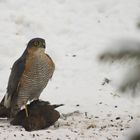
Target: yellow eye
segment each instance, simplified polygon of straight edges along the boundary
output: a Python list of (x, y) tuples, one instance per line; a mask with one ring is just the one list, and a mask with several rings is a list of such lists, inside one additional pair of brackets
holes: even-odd
[(40, 42), (38, 41), (34, 41), (33, 45), (34, 43), (34, 46), (38, 46)]

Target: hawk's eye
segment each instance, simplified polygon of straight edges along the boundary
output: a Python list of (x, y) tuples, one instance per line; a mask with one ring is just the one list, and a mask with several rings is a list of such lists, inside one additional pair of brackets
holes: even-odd
[(34, 43), (34, 46), (38, 46), (40, 42), (38, 41), (34, 41), (33, 45)]

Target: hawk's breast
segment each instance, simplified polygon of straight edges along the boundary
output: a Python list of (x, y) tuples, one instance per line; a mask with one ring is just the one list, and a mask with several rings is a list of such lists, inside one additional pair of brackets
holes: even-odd
[(46, 86), (49, 80), (53, 73), (54, 69), (54, 64), (50, 57), (45, 54), (43, 50), (39, 49), (36, 51), (32, 53), (34, 54), (28, 54), (25, 65), (25, 70), (21, 78), (19, 88), (18, 100), (17, 103), (19, 107), (20, 107), (25, 104), (28, 100), (37, 99), (38, 99), (42, 91)]

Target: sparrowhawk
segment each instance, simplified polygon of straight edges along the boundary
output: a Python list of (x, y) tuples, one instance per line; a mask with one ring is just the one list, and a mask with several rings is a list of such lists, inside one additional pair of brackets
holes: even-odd
[(41, 38), (35, 38), (31, 40), (30, 40), (24, 52), (20, 58), (16, 61), (15, 62), (12, 67), (11, 72), (8, 83), (7, 92), (3, 100), (4, 100), (4, 105), (6, 108), (10, 108), (11, 112), (11, 116), (13, 116), (19, 111), (22, 106), (27, 104), (28, 101), (34, 100), (38, 99), (41, 93), (46, 86), (49, 80), (52, 76), (55, 68), (55, 65), (51, 58), (48, 54), (45, 54), (45, 49), (46, 47), (45, 40)]

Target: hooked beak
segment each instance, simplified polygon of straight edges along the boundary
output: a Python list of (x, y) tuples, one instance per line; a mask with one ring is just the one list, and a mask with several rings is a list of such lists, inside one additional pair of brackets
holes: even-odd
[(47, 43), (43, 42), (43, 48), (46, 48), (46, 44)]

